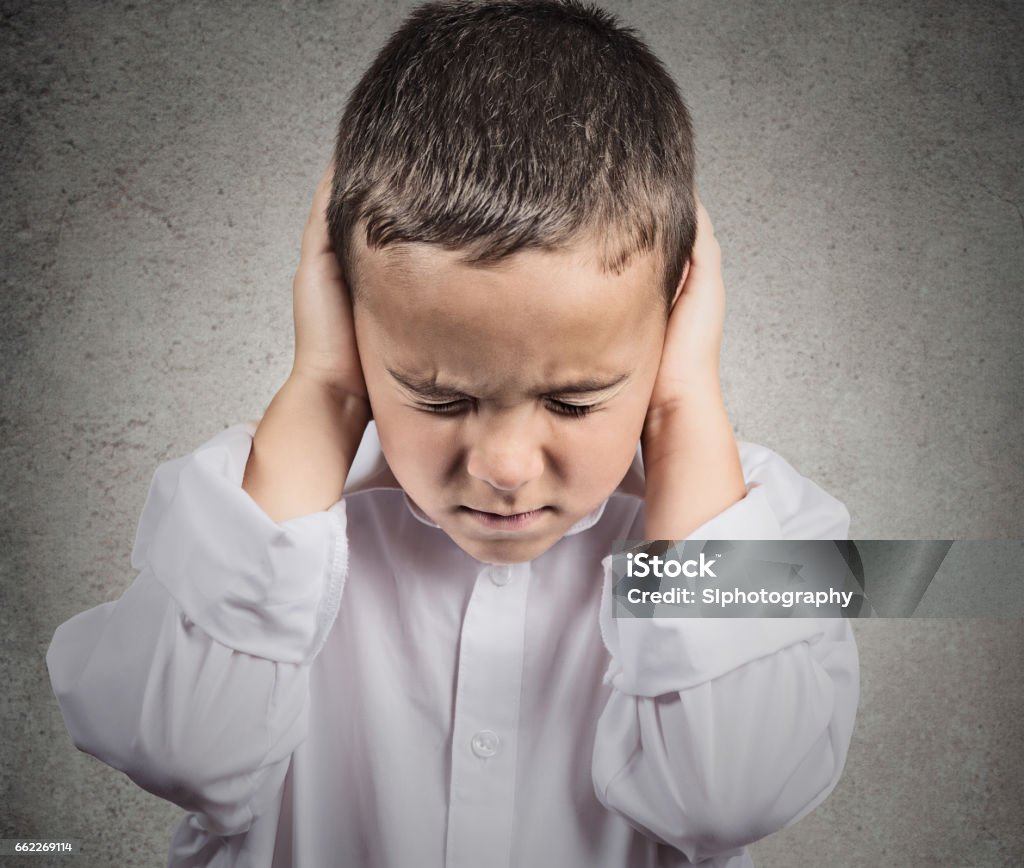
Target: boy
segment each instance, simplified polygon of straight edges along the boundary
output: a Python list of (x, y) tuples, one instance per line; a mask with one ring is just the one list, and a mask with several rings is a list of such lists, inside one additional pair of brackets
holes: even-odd
[(383, 49), (348, 101), (334, 157), (313, 198), (294, 286), (295, 365), (258, 426), (234, 425), (192, 454), (158, 468), (131, 553), (139, 575), (120, 600), (80, 614), (58, 629), (47, 656), (53, 687), (75, 743), (188, 811), (172, 838), (170, 866), (612, 866), (751, 865), (745, 845), (802, 818), (832, 791), (844, 766), (858, 698), (858, 653), (846, 620), (618, 620), (611, 617), (610, 550), (615, 539), (844, 538), (850, 521), (844, 508), (770, 450), (734, 440), (717, 379), (724, 301), (718, 244), (693, 189), (693, 146), (688, 114), (666, 72), (638, 39), (599, 10), (570, 0), (433, 4), (418, 8)]

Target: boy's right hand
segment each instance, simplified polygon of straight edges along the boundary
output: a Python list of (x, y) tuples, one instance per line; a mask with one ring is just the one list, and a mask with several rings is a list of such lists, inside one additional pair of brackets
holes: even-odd
[(326, 215), (334, 173), (333, 161), (326, 169), (317, 186), (301, 242), (300, 260), (293, 281), (293, 312), (295, 328), (295, 355), (292, 374), (369, 401), (357, 347), (352, 310), (348, 290), (343, 281), (340, 266), (329, 237)]
[(273, 521), (280, 522), (328, 508), (342, 497), (344, 484), (366, 427), (372, 415), (355, 336), (352, 308), (328, 234), (326, 212), (333, 176), (333, 164), (324, 173), (317, 188), (302, 238), (300, 260), (293, 282), (293, 306), (296, 346), (292, 373), (271, 401), (256, 430), (241, 486)]

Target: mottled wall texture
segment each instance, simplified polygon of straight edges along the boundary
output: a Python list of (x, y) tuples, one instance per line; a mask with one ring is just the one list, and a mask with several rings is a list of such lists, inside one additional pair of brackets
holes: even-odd
[[(161, 866), (177, 811), (70, 744), (48, 682), (43, 655), (56, 626), (81, 610), (118, 598), (133, 578), (128, 559), (138, 515), (156, 464), (189, 451), (229, 424), (260, 415), (291, 366), (290, 282), (309, 198), (327, 159), (344, 98), (376, 50), (413, 4), (402, 2), (76, 2), (2, 2), (2, 124), (0, 181), (3, 263), (0, 446), (3, 455), (0, 837), (71, 837), (87, 848), (75, 866)], [(857, 0), (609, 1), (604, 4), (638, 29), (672, 69), (692, 110), (698, 134), (700, 190), (722, 243), (729, 308), (723, 352), (724, 391), (739, 437), (768, 445), (848, 505), (854, 538), (1022, 538), (1024, 186), (1022, 121), (1024, 6), (1011, 0)], [(752, 848), (759, 866), (997, 866), (1024, 861), (1024, 681), (1021, 619), (857, 621), (862, 658), (862, 703), (844, 778), (830, 799), (809, 817)]]

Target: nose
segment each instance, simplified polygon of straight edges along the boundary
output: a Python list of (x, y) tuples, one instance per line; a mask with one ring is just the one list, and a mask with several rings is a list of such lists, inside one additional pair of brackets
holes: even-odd
[(490, 418), (478, 420), (480, 424), (468, 451), (467, 468), (469, 475), (486, 483), (495, 489), (508, 492), (516, 491), (543, 474), (544, 464), (539, 432), (527, 413), (494, 413)]

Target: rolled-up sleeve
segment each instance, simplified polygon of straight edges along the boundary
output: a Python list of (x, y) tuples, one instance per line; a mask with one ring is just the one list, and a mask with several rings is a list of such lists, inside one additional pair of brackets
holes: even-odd
[[(605, 679), (614, 688), (599, 722), (592, 767), (595, 790), (600, 800), (646, 834), (683, 852), (691, 862), (733, 852), (800, 819), (825, 799), (838, 783), (847, 755), (859, 698), (859, 660), (853, 632), (847, 619), (731, 618), (727, 619), (613, 618), (611, 557), (603, 561), (605, 585), (600, 616), (601, 633), (612, 659)], [(747, 487), (746, 497), (691, 533), (690, 539), (845, 539), (850, 528), (847, 509), (771, 451), (747, 443), (741, 453)], [(635, 528), (643, 528), (641, 513)]]
[(245, 424), (226, 429), (192, 454), (158, 467), (137, 528), (131, 563), (139, 573), (120, 599), (80, 613), (56, 628), (46, 658), (53, 689), (74, 745), (129, 775), (138, 785), (195, 813), (201, 825), (215, 835), (244, 832), (268, 800), (278, 797), (291, 755), (308, 731), (308, 667), (321, 649), (337, 614), (347, 570), (346, 518), (344, 500), (328, 510), (275, 524), (240, 487), (252, 442), (253, 426)]

